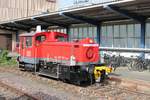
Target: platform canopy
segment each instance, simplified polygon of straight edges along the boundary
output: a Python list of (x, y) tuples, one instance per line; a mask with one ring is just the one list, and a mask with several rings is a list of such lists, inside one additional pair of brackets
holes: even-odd
[(69, 9), (62, 10), (45, 14), (38, 15), (25, 18), (16, 19), (3, 22), (0, 22), (0, 28), (3, 29), (7, 29), (15, 31), (20, 30), (25, 30), (27, 31), (37, 26), (37, 25), (41, 25), (43, 28), (47, 28), (49, 26), (58, 26), (66, 28), (70, 25), (75, 24), (88, 23), (94, 25), (99, 25), (99, 23), (103, 22), (119, 20), (132, 19), (135, 21), (142, 23), (142, 22), (146, 21), (146, 19), (150, 17), (150, 0), (116, 0), (116, 2), (111, 2), (103, 4), (98, 4), (81, 7)]

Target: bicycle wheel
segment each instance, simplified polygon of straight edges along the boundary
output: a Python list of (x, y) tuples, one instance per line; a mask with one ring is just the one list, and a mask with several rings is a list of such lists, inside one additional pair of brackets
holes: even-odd
[(128, 70), (132, 71), (133, 69), (133, 62), (130, 62), (127, 64)]
[(144, 64), (142, 63), (138, 63), (136, 68), (138, 68), (136, 69), (140, 72), (144, 71)]

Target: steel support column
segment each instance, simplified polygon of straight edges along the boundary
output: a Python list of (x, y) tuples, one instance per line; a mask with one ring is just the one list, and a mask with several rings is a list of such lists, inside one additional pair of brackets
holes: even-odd
[(70, 41), (70, 37), (71, 31), (70, 30), (70, 26), (67, 26), (66, 28), (66, 32), (69, 38), (68, 37), (68, 41)]
[(17, 31), (16, 34), (16, 42), (19, 42), (19, 31)]
[[(144, 21), (145, 22), (141, 22), (141, 34), (140, 41), (141, 39), (140, 44), (140, 48), (143, 48), (144, 50), (145, 46), (145, 39), (146, 27), (146, 22)], [(145, 58), (145, 53), (143, 51), (141, 54), (141, 57)]]
[(140, 46), (141, 48), (145, 48), (145, 39), (146, 27), (146, 23), (145, 22), (141, 22), (141, 42)]
[(101, 42), (101, 22), (98, 26), (97, 24), (97, 42), (100, 46)]

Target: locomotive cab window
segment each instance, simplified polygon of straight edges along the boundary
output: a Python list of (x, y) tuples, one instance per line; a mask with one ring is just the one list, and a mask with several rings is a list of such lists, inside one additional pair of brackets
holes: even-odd
[(24, 47), (24, 39), (25, 38), (21, 37), (20, 42), (21, 49), (24, 49), (25, 45)]
[(41, 42), (45, 41), (46, 40), (46, 36), (45, 35), (41, 35), (36, 37), (36, 41)]
[(31, 47), (32, 45), (32, 37), (26, 37), (26, 47)]
[(68, 41), (66, 40), (68, 39), (62, 36), (57, 36), (55, 38), (59, 41), (64, 42)]

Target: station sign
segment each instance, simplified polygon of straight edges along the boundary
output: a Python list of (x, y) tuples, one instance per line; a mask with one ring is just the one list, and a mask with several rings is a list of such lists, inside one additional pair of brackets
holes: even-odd
[(87, 3), (91, 0), (74, 0), (74, 4), (79, 4), (83, 3)]

